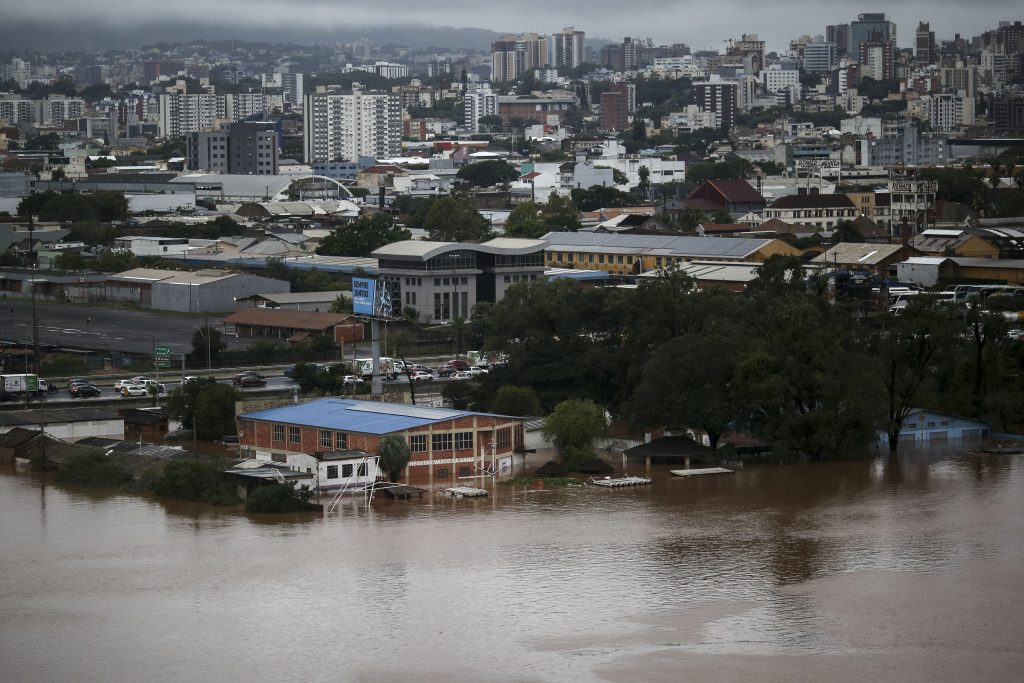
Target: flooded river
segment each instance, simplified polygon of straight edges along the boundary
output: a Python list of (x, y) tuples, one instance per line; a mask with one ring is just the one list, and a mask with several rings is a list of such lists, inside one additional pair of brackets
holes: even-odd
[(593, 488), (529, 491), (500, 486), (486, 499), (348, 502), (336, 514), (255, 519), (230, 510), (131, 496), (70, 491), (32, 476), (0, 471), (0, 680), (7, 681), (811, 681), (1018, 681), (1024, 673), (1024, 456), (977, 456), (949, 452), (854, 462), (748, 467), (735, 474), (677, 479), (655, 468), (651, 487), (615, 490)]

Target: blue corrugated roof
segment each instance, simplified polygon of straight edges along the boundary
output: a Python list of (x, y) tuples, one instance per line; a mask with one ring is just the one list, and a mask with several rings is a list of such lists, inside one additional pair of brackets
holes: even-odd
[(323, 429), (381, 435), (428, 425), (447, 420), (468, 416), (489, 414), (449, 409), (333, 398), (327, 398), (319, 400), (241, 415), (240, 418), (278, 422), (286, 424), (315, 427)]

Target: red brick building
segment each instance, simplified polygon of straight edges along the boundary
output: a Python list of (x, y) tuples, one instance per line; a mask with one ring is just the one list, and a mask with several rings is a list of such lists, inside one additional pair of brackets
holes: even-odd
[(284, 339), (312, 336), (327, 336), (338, 342), (362, 341), (364, 337), (365, 324), (351, 315), (322, 312), (259, 308), (250, 308), (238, 311), (224, 318), (224, 333), (242, 337), (266, 337)]
[[(401, 481), (413, 484), (455, 484), (460, 479), (492, 471), (511, 473), (513, 466), (522, 462), (524, 433), (522, 419), (512, 417), (458, 410), (335, 398), (325, 399), (242, 415), (237, 418), (241, 456), (286, 465), (296, 470), (315, 474), (324, 454), (346, 451), (364, 451), (372, 456), (376, 453), (382, 438), (390, 433), (402, 436), (410, 446), (410, 462)], [(325, 474), (314, 484), (318, 489), (338, 486), (340, 471), (328, 479)], [(349, 469), (350, 476), (358, 476), (358, 471)]]

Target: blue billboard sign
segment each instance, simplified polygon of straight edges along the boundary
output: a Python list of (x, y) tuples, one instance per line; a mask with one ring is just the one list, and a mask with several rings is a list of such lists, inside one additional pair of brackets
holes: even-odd
[(362, 315), (371, 316), (375, 315), (376, 288), (377, 280), (362, 278), (352, 278), (352, 291), (353, 313), (357, 315)]

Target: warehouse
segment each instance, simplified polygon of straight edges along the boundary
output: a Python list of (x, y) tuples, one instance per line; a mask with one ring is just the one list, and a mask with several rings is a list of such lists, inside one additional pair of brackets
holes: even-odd
[(236, 310), (236, 300), (257, 293), (290, 292), (290, 282), (253, 275), (213, 269), (190, 272), (144, 268), (138, 268), (109, 276), (106, 285), (106, 300), (114, 302), (129, 303), (153, 309), (181, 312), (227, 312)]

